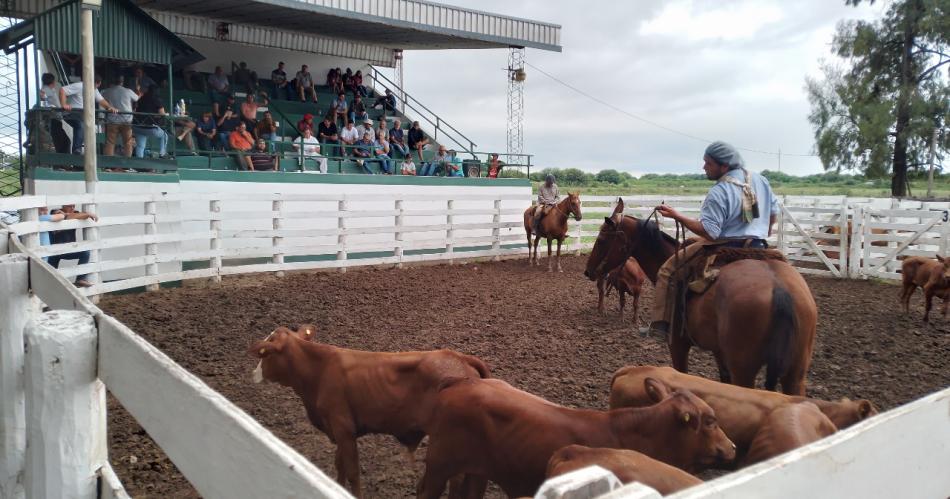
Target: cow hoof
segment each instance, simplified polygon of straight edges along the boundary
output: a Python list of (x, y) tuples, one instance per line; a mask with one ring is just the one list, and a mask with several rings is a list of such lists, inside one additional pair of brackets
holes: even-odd
[(563, 273), (563, 269), (560, 267), (558, 267), (558, 272)]

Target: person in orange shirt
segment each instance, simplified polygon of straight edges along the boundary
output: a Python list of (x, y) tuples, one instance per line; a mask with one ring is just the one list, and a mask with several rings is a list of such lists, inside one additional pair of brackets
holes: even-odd
[(238, 126), (235, 131), (230, 134), (228, 139), (230, 147), (235, 150), (239, 159), (238, 161), (239, 165), (246, 165), (248, 170), (255, 171), (250, 157), (246, 153), (250, 152), (254, 145), (254, 138), (247, 130), (245, 123), (241, 122)]

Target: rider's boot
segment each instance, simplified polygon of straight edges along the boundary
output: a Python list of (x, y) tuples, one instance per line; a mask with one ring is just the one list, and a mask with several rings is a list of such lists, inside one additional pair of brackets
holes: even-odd
[(640, 329), (640, 336), (645, 338), (648, 337), (653, 337), (660, 340), (667, 341), (669, 334), (669, 323), (665, 321), (653, 321), (648, 327)]

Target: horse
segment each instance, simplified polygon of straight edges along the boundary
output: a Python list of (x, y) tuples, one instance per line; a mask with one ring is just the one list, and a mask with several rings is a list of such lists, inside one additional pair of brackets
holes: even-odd
[(537, 254), (537, 248), (541, 237), (546, 238), (548, 250), (548, 271), (553, 272), (551, 256), (552, 248), (551, 243), (553, 239), (557, 240), (557, 272), (563, 272), (560, 262), (561, 247), (568, 234), (568, 216), (572, 214), (576, 221), (582, 220), (581, 206), (578, 192), (570, 193), (543, 216), (539, 224), (540, 231), (535, 235), (533, 246), (533, 258), (532, 254), (532, 223), (535, 206), (528, 207), (524, 213), (524, 225), (527, 235), (529, 254), (528, 264), (531, 265), (533, 259), (535, 264), (541, 266)]
[[(684, 373), (688, 372), (688, 358), (691, 347), (695, 346), (713, 352), (722, 382), (752, 388), (761, 366), (766, 365), (765, 389), (774, 390), (780, 380), (784, 394), (805, 396), (806, 375), (811, 361), (816, 330), (817, 308), (808, 285), (797, 271), (784, 260), (766, 260), (744, 259), (722, 265), (717, 280), (702, 294), (689, 296), (686, 303), (684, 334), (670, 333), (669, 346), (673, 368)], [(623, 215), (622, 199), (612, 216), (605, 218), (588, 260), (584, 275), (596, 281), (605, 269), (611, 269), (622, 263), (630, 256), (635, 257), (651, 281), (655, 284), (658, 270), (680, 247), (675, 239), (661, 231), (656, 222)]]

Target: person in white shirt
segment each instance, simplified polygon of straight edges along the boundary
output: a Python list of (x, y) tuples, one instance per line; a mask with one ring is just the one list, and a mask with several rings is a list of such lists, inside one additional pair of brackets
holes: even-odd
[(361, 139), (361, 131), (355, 127), (353, 122), (350, 120), (340, 132), (339, 136), (343, 150), (342, 156), (351, 155), (353, 150), (352, 146), (355, 146), (357, 142)]
[(113, 85), (102, 91), (102, 95), (118, 109), (121, 114), (114, 114), (106, 117), (106, 141), (103, 147), (103, 155), (110, 156), (114, 155), (117, 137), (121, 136), (123, 149), (122, 153), (126, 157), (131, 157), (134, 144), (133, 133), (131, 124), (132, 118), (133, 104), (139, 100), (139, 94), (124, 86), (124, 77), (120, 75), (113, 80)]
[(405, 156), (401, 165), (401, 175), (409, 175), (416, 176), (416, 168), (411, 156)]
[(320, 154), (320, 145), (319, 141), (313, 134), (311, 129), (304, 129), (302, 134), (293, 146), (295, 151), (301, 151), (300, 162), (301, 170), (305, 170), (305, 160), (309, 158), (314, 159), (318, 162), (320, 173), (327, 173), (327, 158)]
[[(46, 108), (57, 109), (61, 109), (66, 99), (61, 86), (57, 83), (56, 76), (51, 73), (44, 73), (41, 78), (42, 85), (39, 91), (41, 102), (45, 102)], [(63, 127), (62, 114), (58, 112), (53, 112), (50, 117), (50, 132), (53, 144), (56, 152), (66, 154), (70, 153), (70, 140)]]
[[(62, 87), (62, 95), (66, 100), (62, 107), (67, 111), (73, 111), (64, 116), (64, 121), (73, 128), (72, 147), (73, 154), (81, 154), (84, 148), (83, 119), (83, 115), (82, 110), (84, 105), (82, 91), (83, 85), (81, 80)], [(98, 89), (101, 85), (101, 76), (96, 75), (94, 80), (95, 84), (95, 99), (97, 104), (101, 107), (113, 113), (119, 112), (102, 95)]]

